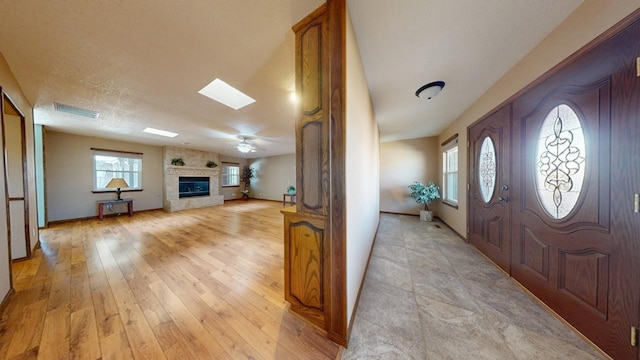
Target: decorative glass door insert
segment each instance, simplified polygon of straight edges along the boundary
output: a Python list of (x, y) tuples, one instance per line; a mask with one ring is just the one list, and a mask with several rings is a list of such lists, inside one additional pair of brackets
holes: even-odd
[(577, 204), (584, 180), (586, 161), (585, 157), (586, 153), (584, 135), (579, 117), (571, 107), (564, 103), (553, 108), (547, 115), (541, 126), (538, 139), (536, 157), (537, 161), (536, 182), (536, 190), (541, 204), (548, 215), (555, 219), (561, 219), (567, 216)]

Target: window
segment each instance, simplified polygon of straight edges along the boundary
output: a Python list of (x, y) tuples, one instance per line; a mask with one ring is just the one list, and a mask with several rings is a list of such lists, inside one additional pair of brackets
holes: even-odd
[(225, 187), (239, 186), (239, 163), (226, 163), (222, 162), (222, 186)]
[(142, 153), (137, 153), (121, 152), (98, 149), (92, 149), (94, 182), (93, 183), (93, 191), (114, 191), (105, 187), (112, 178), (123, 178), (129, 186), (127, 190), (142, 190), (142, 185), (141, 181), (142, 175)]
[(442, 199), (444, 204), (452, 205), (457, 208), (458, 200), (458, 135), (456, 134), (442, 144), (443, 148), (443, 194)]

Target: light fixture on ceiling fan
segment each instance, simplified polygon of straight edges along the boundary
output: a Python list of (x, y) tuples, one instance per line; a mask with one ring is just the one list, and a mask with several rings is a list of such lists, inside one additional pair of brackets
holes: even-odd
[(237, 146), (237, 150), (241, 152), (242, 153), (256, 152), (256, 150), (251, 143), (249, 143), (245, 137), (241, 138), (243, 139)]

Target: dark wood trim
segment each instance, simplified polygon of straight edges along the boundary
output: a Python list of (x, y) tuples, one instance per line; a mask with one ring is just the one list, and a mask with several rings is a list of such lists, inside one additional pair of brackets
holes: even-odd
[[(100, 222), (98, 219), (98, 214), (96, 214), (96, 215), (84, 217), (67, 219), (51, 221), (47, 223), (47, 228), (51, 225), (63, 224), (65, 223), (77, 221), (90, 220), (96, 220), (99, 224)], [(162, 208), (156, 208), (152, 209), (136, 210), (135, 213), (139, 213), (144, 212), (158, 210), (165, 210)], [(108, 217), (117, 216), (121, 214), (127, 213), (125, 212), (122, 213), (105, 214), (104, 217)]]
[(419, 216), (419, 214), (402, 213), (400, 212), (384, 211), (380, 211), (380, 213), (388, 214), (399, 215), (415, 216)]
[(448, 144), (458, 138), (459, 135), (460, 134), (456, 133), (442, 143), (441, 146), (444, 146)]
[(23, 201), (26, 199), (23, 197), (11, 197), (7, 200), (10, 201)]
[(329, 23), (330, 92), (330, 192), (330, 257), (331, 261), (330, 288), (330, 306), (328, 310), (327, 332), (328, 338), (345, 347), (348, 340), (346, 269), (346, 184), (345, 173), (346, 147), (345, 140), (346, 134), (345, 117), (346, 63), (346, 0), (327, 0)]
[(15, 291), (12, 286), (5, 296), (0, 304), (0, 313), (4, 313), (4, 311), (6, 308), (7, 307), (9, 298), (12, 297), (15, 292)]
[[(0, 156), (0, 163), (5, 171), (3, 175), (5, 179), (4, 193), (5, 195), (5, 201), (6, 221), (8, 249), (8, 263), (10, 265), (12, 261), (11, 256), (12, 252), (11, 239), (10, 214), (9, 200), (8, 185), (7, 187), (8, 182), (6, 170), (6, 163), (5, 156)], [(5, 143), (4, 119), (5, 109), (5, 95), (4, 90), (0, 85), (0, 126), (1, 134), (0, 138), (2, 142), (2, 148), (4, 153)], [(10, 288), (10, 292), (13, 291), (13, 271), (11, 266), (9, 266)], [(2, 303), (5, 304), (6, 296)]]
[[(105, 193), (117, 193), (117, 191), (115, 190), (92, 190), (92, 193), (96, 194)], [(144, 190), (142, 189), (131, 189), (127, 190), (121, 190), (121, 192), (141, 192)]]
[(222, 165), (230, 165), (240, 167), (240, 163), (226, 162), (221, 162)]
[(240, 188), (240, 185), (222, 185), (219, 187), (224, 188)]
[(441, 203), (447, 206), (451, 207), (455, 209), (459, 209), (459, 205), (457, 204), (452, 203), (447, 201), (441, 201)]
[(143, 153), (137, 152), (126, 151), (118, 150), (107, 149), (97, 148), (91, 148), (92, 151), (101, 151), (117, 153), (130, 154), (139, 155), (143, 155)]
[(443, 224), (452, 231), (461, 239), (466, 242), (468, 242), (467, 238), (462, 235), (459, 233), (453, 228), (448, 224), (440, 218), (436, 216), (434, 216), (434, 219), (436, 219)]

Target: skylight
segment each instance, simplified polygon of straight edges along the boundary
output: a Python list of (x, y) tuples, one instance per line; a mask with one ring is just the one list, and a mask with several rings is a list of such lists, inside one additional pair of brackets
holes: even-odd
[(168, 137), (174, 137), (178, 135), (180, 135), (179, 134), (163, 130), (147, 127), (142, 131), (144, 132), (152, 134), (157, 135)]
[(237, 110), (255, 102), (255, 100), (247, 95), (221, 80), (217, 78), (200, 90), (199, 93), (223, 104), (236, 110)]

